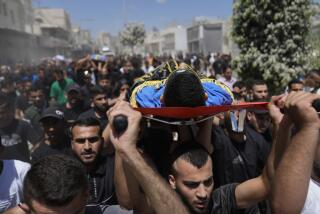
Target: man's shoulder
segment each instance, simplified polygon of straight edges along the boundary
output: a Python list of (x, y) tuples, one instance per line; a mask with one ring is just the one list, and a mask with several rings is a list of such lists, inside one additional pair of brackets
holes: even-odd
[(28, 169), (30, 168), (30, 164), (29, 163), (18, 160), (4, 160), (4, 166), (14, 166), (15, 170), (16, 168), (18, 172), (19, 171), (23, 170)]
[(96, 118), (95, 117), (94, 109), (92, 108), (91, 108), (86, 111), (80, 114), (78, 118), (81, 119), (92, 117)]
[(228, 184), (220, 187), (212, 192), (212, 202), (211, 213), (234, 213), (237, 209), (235, 194), (235, 190), (238, 184), (236, 183), (231, 183), (233, 184)]
[(24, 114), (27, 119), (29, 119), (38, 114), (39, 114), (36, 107), (33, 105), (30, 106), (26, 109)]
[(4, 160), (3, 163), (4, 163), (4, 167), (8, 173), (12, 173), (18, 175), (18, 177), (21, 179), (19, 180), (23, 180), (25, 175), (30, 168), (32, 166), (29, 163), (18, 160)]

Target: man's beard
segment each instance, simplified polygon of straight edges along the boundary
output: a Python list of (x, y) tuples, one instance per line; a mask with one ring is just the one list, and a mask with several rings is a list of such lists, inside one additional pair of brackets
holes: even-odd
[(108, 112), (109, 106), (103, 106), (97, 107), (99, 106), (94, 106), (94, 110), (100, 114), (102, 114), (100, 115), (106, 114), (107, 110)]
[(207, 214), (208, 212), (208, 208), (204, 211), (203, 212), (199, 212), (193, 208), (191, 204), (189, 204), (187, 200), (186, 201), (183, 195), (179, 190), (177, 187), (175, 190), (178, 194), (180, 197), (180, 198), (186, 207), (187, 207), (191, 214)]

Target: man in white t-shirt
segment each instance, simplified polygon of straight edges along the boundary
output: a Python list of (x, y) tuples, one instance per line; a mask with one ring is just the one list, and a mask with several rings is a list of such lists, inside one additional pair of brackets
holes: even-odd
[(312, 179), (310, 179), (310, 180), (307, 197), (302, 211), (301, 213), (304, 214), (308, 214), (319, 213), (320, 211), (320, 183), (319, 183)]
[[(30, 164), (21, 161), (15, 160), (0, 160), (0, 213), (1, 213), (10, 208), (15, 206), (21, 202), (23, 193), (23, 181), (26, 174), (30, 167)], [(0, 154), (3, 149), (0, 142)]]
[(289, 144), (283, 143), (284, 146), (288, 145), (282, 159), (277, 167), (275, 179), (274, 178), (272, 189), (272, 198), (271, 203), (274, 213), (298, 213), (309, 214), (320, 213), (320, 140), (319, 136), (320, 122), (318, 115), (319, 109), (312, 108), (312, 103), (316, 100), (320, 99), (320, 95), (302, 92), (298, 92), (289, 94), (285, 104), (286, 108), (285, 110), (286, 114), (284, 117), (288, 117), (293, 123), (297, 132), (292, 138)]
[(231, 89), (233, 88), (233, 84), (238, 80), (232, 76), (232, 70), (231, 66), (225, 63), (225, 64), (222, 65), (222, 76), (216, 80), (218, 80), (218, 81), (223, 83), (229, 87)]

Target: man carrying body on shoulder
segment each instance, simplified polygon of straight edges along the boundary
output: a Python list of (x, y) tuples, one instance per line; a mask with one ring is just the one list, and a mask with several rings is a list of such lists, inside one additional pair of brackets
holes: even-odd
[(288, 147), (285, 151), (283, 157), (278, 161), (278, 165), (272, 187), (271, 203), (274, 213), (300, 213), (305, 214), (316, 213), (320, 213), (320, 149), (319, 130), (320, 126), (319, 113), (319, 108), (315, 109), (312, 105), (316, 100), (319, 101), (320, 95), (301, 92), (297, 92), (289, 94), (285, 104), (285, 117), (287, 117), (287, 127), (291, 132), (294, 124), (295, 133), (289, 143), (287, 143)]
[(64, 114), (59, 108), (55, 107), (50, 107), (45, 109), (40, 119), (44, 132), (44, 139), (32, 154), (32, 163), (36, 162), (40, 159), (47, 156), (51, 155), (56, 154), (66, 153), (70, 147), (70, 137), (67, 135), (66, 130), (68, 126), (64, 118)]
[[(192, 148), (190, 151), (195, 154), (189, 154), (183, 150), (181, 153), (178, 152), (179, 146), (171, 153), (180, 155), (172, 155), (173, 158), (168, 179), (171, 187), (179, 194), (191, 212), (200, 213), (234, 213), (239, 209), (246, 208), (251, 206), (266, 198), (269, 191), (270, 180), (272, 179), (273, 173), (271, 165), (267, 166), (259, 177), (246, 181), (240, 184), (229, 184), (218, 189), (212, 192), (213, 187), (212, 162), (210, 155), (204, 148), (196, 149)], [(141, 154), (136, 145), (140, 128), (141, 113), (134, 111), (126, 102), (120, 102), (110, 109), (108, 113), (109, 120), (113, 121), (114, 117), (118, 115), (125, 115), (128, 119), (128, 127), (126, 131), (121, 134), (117, 134), (114, 129), (111, 133), (111, 140), (116, 149), (116, 172), (124, 170), (122, 175), (126, 174), (123, 178), (118, 177), (117, 191), (123, 196), (121, 199), (127, 202), (129, 206), (134, 208), (141, 207), (151, 212), (164, 213), (175, 211), (177, 213), (188, 213), (181, 201), (177, 200), (174, 193), (169, 190), (166, 183), (150, 166), (151, 163)], [(272, 163), (274, 156), (270, 155), (270, 163)], [(127, 178), (127, 173), (131, 173), (131, 177)], [(139, 186), (143, 189), (143, 193), (139, 190)], [(129, 200), (127, 197), (126, 190), (129, 195)], [(174, 206), (168, 207), (173, 204)]]

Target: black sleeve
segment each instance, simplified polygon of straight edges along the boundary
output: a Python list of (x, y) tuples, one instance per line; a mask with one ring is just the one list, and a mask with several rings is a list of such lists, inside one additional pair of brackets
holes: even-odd
[(235, 192), (236, 186), (239, 184), (235, 183), (233, 184), (229, 184), (222, 186), (214, 191), (212, 194), (212, 206), (210, 212), (212, 214), (224, 214), (226, 213), (231, 214), (236, 212), (237, 208), (235, 196)]
[(33, 145), (34, 145), (40, 142), (41, 140), (41, 134), (36, 132), (35, 130), (29, 123), (25, 122), (25, 127), (24, 131), (26, 132), (26, 139)]

